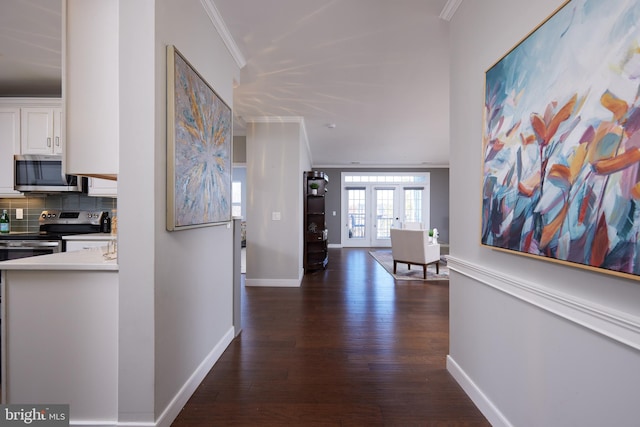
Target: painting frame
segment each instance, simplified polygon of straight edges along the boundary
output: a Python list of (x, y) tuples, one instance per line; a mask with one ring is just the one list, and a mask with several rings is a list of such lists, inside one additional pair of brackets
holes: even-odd
[(640, 3), (633, 1), (599, 2), (592, 0), (568, 0), (486, 71), (482, 131), (481, 246), (640, 281), (640, 96), (640, 26)]
[(167, 63), (167, 203), (166, 229), (172, 231), (227, 224), (231, 221), (232, 133), (232, 110), (175, 46), (169, 44), (166, 49)]

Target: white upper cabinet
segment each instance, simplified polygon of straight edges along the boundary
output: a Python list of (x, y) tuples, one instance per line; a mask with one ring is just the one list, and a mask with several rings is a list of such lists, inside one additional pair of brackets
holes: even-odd
[(117, 197), (117, 181), (111, 180), (102, 179), (90, 177), (88, 180), (88, 196), (111, 197)]
[(66, 0), (63, 12), (63, 96), (66, 105), (65, 114), (66, 120), (65, 139), (66, 173), (80, 175), (117, 177), (118, 169), (119, 124), (119, 29), (118, 0)]
[(58, 98), (7, 98), (0, 98), (0, 197), (10, 197), (23, 196), (20, 192), (14, 191), (14, 155), (21, 154), (33, 154), (62, 155), (64, 143), (63, 139), (62, 100)]
[(62, 112), (62, 108), (38, 107), (26, 107), (21, 109), (21, 150), (22, 154), (32, 154), (59, 155), (63, 154), (62, 133), (61, 129), (62, 123), (61, 116)]
[(20, 108), (8, 108), (0, 107), (0, 197), (6, 197), (21, 196), (21, 193), (14, 190), (14, 155), (20, 154)]

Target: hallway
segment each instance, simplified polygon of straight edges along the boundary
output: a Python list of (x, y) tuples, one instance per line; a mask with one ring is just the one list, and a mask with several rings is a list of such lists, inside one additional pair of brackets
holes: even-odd
[(196, 391), (172, 426), (276, 426), (281, 425), (304, 426), (489, 426), (486, 420), (445, 369), (448, 346), (448, 312), (449, 302), (448, 281), (395, 283), (392, 277), (368, 254), (368, 249), (330, 249), (327, 270), (306, 274), (301, 288), (245, 288), (243, 296), (243, 332), (233, 341)]

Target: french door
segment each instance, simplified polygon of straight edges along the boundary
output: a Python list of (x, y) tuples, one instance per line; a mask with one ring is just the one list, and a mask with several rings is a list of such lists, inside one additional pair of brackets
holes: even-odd
[(374, 182), (343, 186), (342, 217), (343, 227), (342, 236), (342, 246), (347, 247), (390, 247), (390, 227), (400, 227), (402, 222), (414, 222), (421, 223), (425, 229), (429, 226), (428, 204), (428, 180), (427, 184), (421, 183), (421, 185), (398, 183), (384, 183)]

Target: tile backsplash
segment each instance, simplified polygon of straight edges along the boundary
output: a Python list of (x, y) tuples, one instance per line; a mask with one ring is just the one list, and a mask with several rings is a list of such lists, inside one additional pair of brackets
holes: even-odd
[[(77, 193), (71, 193), (67, 194), (39, 195), (33, 195), (22, 198), (0, 198), (0, 213), (3, 209), (7, 209), (10, 215), (11, 232), (39, 232), (39, 216), (42, 211), (49, 209), (72, 210), (88, 210), (109, 211), (110, 213), (117, 210), (117, 199), (105, 197), (92, 197)], [(23, 209), (23, 220), (16, 219), (16, 209)]]

